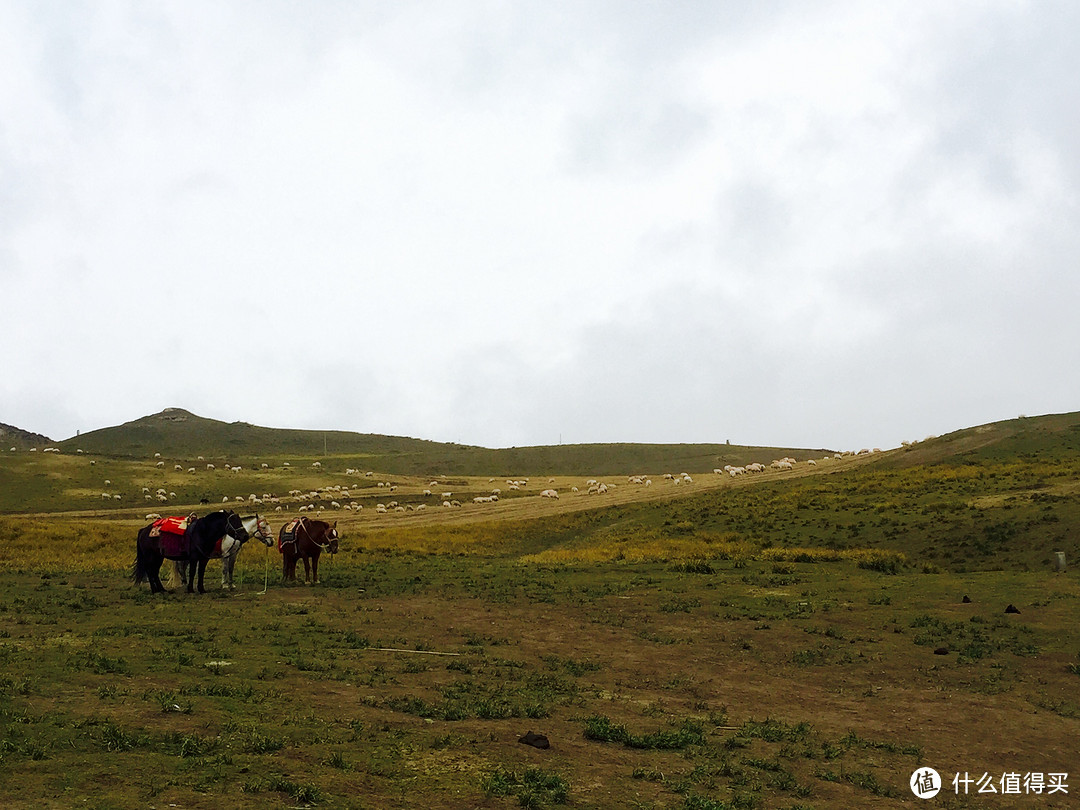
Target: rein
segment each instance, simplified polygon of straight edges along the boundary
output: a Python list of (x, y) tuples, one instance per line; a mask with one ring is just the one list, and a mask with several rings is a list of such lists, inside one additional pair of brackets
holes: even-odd
[[(300, 526), (304, 531), (309, 542), (323, 550), (326, 550), (330, 548), (330, 541), (324, 544), (320, 543), (313, 538), (307, 527), (308, 520), (305, 518), (300, 519)], [(331, 551), (331, 559), (335, 553)]]

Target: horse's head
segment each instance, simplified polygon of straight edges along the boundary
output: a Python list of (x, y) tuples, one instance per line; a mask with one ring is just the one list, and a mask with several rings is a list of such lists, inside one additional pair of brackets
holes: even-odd
[(243, 525), (250, 538), (258, 540), (268, 547), (272, 545), (274, 541), (272, 531), (267, 520), (259, 515), (243, 519)]
[(239, 515), (230, 510), (226, 513), (225, 534), (233, 538), (242, 543), (246, 541), (249, 537), (249, 533)]
[(324, 541), (331, 554), (336, 554), (339, 548), (338, 533), (336, 528), (337, 522), (335, 521), (333, 525), (329, 526), (324, 535)]

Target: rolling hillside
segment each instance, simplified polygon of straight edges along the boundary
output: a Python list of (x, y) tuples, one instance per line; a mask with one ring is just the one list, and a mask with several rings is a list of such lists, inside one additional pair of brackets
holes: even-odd
[(0, 449), (6, 451), (13, 447), (19, 449), (28, 449), (32, 447), (41, 447), (54, 444), (52, 440), (45, 436), (2, 423), (0, 423)]
[(756, 461), (767, 462), (786, 455), (802, 458), (827, 454), (825, 449), (756, 447), (724, 444), (586, 444), (494, 449), (400, 437), (339, 431), (292, 430), (261, 427), (242, 422), (228, 423), (201, 417), (177, 407), (117, 426), (101, 429), (61, 442), (64, 452), (77, 451), (120, 458), (146, 459), (160, 452), (164, 457), (245, 460), (284, 460), (290, 457), (337, 458), (345, 465), (404, 475), (610, 475), (645, 470), (699, 473), (729, 464), (737, 465)]

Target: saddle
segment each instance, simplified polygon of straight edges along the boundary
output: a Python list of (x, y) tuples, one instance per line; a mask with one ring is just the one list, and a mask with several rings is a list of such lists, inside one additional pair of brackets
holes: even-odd
[(295, 518), (284, 526), (278, 539), (278, 548), (279, 552), (283, 552), (283, 546), (287, 544), (292, 544), (295, 550), (297, 541), (296, 532), (303, 518)]
[(149, 536), (153, 538), (160, 538), (161, 551), (166, 556), (184, 556), (188, 554), (190, 545), (188, 536), (188, 532), (198, 518), (193, 515), (182, 517), (166, 517), (155, 520), (150, 529)]
[(174, 516), (156, 519), (151, 527), (150, 536), (157, 537), (163, 532), (171, 534), (178, 534), (182, 535), (185, 533), (192, 521), (191, 516), (179, 517)]

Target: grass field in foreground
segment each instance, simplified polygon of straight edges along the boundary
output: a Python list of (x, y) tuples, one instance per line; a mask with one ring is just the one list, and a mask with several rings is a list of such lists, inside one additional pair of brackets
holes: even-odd
[[(155, 596), (127, 584), (125, 569), (11, 571), (0, 575), (0, 800), (4, 807), (296, 807), (523, 807), (769, 808), (896, 807), (912, 802), (907, 780), (918, 765), (941, 772), (1074, 772), (1080, 720), (1080, 642), (1073, 631), (1080, 591), (1069, 576), (1018, 572), (891, 574), (859, 567), (854, 561), (814, 562), (744, 558), (662, 562), (545, 565), (498, 557), (370, 552), (325, 567), (321, 586), (263, 587), (263, 555), (247, 551), (241, 587), (233, 593)], [(552, 747), (543, 751), (516, 742), (527, 730), (547, 735)], [(1061, 794), (1036, 798), (1040, 807), (1069, 807)], [(1029, 807), (1035, 799), (1021, 796), (994, 806)]]

